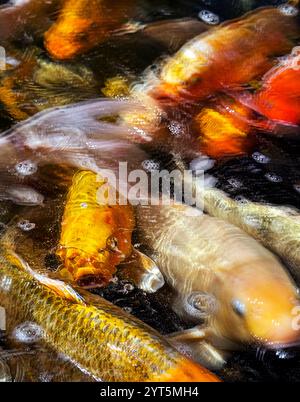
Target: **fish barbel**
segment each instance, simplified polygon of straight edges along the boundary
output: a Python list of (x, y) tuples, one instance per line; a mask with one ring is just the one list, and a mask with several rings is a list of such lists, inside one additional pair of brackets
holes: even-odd
[(134, 228), (134, 216), (131, 204), (120, 205), (117, 199), (115, 203), (103, 201), (99, 191), (107, 191), (113, 193), (106, 196), (113, 195), (114, 189), (107, 185), (107, 181), (102, 177), (90, 171), (80, 171), (73, 176), (73, 181), (68, 194), (61, 226), (61, 235), (57, 254), (61, 257), (64, 267), (61, 271), (61, 275), (81, 284), (90, 284), (106, 285), (112, 277), (118, 264), (131, 254), (132, 250), (131, 236)]
[(148, 247), (153, 253), (152, 257), (170, 285), (175, 291), (174, 309), (181, 315), (198, 325), (204, 322), (203, 337), (216, 347), (229, 350), (245, 344), (258, 343), (270, 348), (297, 343), (300, 338), (299, 331), (293, 329), (293, 308), (300, 305), (296, 286), (277, 258), (254, 239), (238, 228), (222, 220), (208, 216), (187, 205), (176, 204), (169, 206), (164, 205), (156, 206), (141, 205), (137, 207), (137, 221), (138, 241)]
[(74, 289), (60, 281), (52, 280), (34, 272), (23, 260), (20, 264), (20, 258), (12, 254), (2, 253), (0, 260), (0, 305), (6, 309), (8, 332), (13, 329), (16, 319), (20, 323), (26, 321), (32, 322), (41, 327), (43, 339), (58, 352), (66, 356), (85, 372), (91, 375), (96, 379), (106, 381), (217, 381), (216, 377), (205, 369), (180, 354), (154, 330), (110, 303), (101, 298), (83, 292), (77, 293)]
[(135, 11), (135, 0), (122, 0), (111, 2), (107, 0), (65, 0), (58, 19), (45, 34), (45, 46), (52, 57), (61, 60), (69, 59), (86, 52), (99, 44), (109, 37), (112, 31), (120, 27), (122, 23), (129, 19)]
[(227, 221), (237, 226), (255, 238), (278, 255), (287, 262), (296, 278), (300, 281), (300, 213), (295, 209), (269, 205), (265, 205), (249, 201), (241, 202), (232, 199), (223, 192), (214, 188), (207, 188), (204, 192), (204, 209), (211, 215)]
[(200, 100), (218, 91), (237, 88), (269, 70), (272, 66), (271, 57), (283, 55), (290, 51), (294, 45), (294, 41), (300, 36), (300, 27), (296, 16), (285, 12), (279, 8), (270, 7), (251, 12), (241, 19), (227, 22), (218, 27), (212, 29), (208, 32), (198, 36), (188, 42), (173, 56), (163, 65), (158, 81), (149, 92), (153, 97), (159, 100), (164, 98), (182, 101), (185, 99)]

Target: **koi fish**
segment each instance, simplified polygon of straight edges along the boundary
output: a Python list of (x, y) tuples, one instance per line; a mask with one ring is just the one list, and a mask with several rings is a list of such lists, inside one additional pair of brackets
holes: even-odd
[(207, 188), (204, 192), (204, 209), (211, 215), (223, 219), (240, 228), (258, 240), (265, 246), (274, 252), (286, 262), (287, 262), (292, 272), (297, 279), (300, 279), (300, 272), (299, 268), (300, 264), (300, 215), (298, 211), (291, 208), (268, 205), (264, 205), (248, 201), (243, 203), (233, 200), (223, 192), (214, 188)]
[(294, 41), (300, 36), (300, 29), (297, 19), (297, 8), (294, 14), (286, 12), (284, 8), (269, 7), (250, 12), (243, 18), (227, 22), (189, 41), (173, 56), (168, 59), (162, 67), (159, 77), (148, 91), (157, 100), (170, 99), (179, 101), (188, 100), (200, 100), (214, 93), (219, 91), (237, 88), (269, 70), (272, 66), (272, 57), (283, 55), (290, 51), (294, 45)]
[(238, 97), (244, 104), (251, 107), (256, 111), (270, 120), (284, 124), (300, 125), (300, 112), (299, 108), (300, 98), (300, 47), (295, 47), (287, 58), (282, 58), (278, 65), (271, 69), (262, 79), (262, 88), (253, 95), (244, 93)]
[(258, 242), (237, 227), (222, 220), (205, 215), (200, 211), (186, 205), (174, 204), (170, 206), (161, 205), (157, 206), (142, 205), (137, 207), (136, 219), (139, 242), (147, 246), (152, 257), (175, 293), (173, 307), (176, 312), (197, 325), (194, 330), (190, 330), (185, 334), (177, 334), (172, 340), (188, 344), (203, 359), (203, 352), (208, 353), (207, 343), (211, 345), (210, 357), (214, 364), (223, 364), (222, 354), (217, 354), (216, 349), (233, 350), (244, 344), (257, 343), (269, 348), (287, 346), (299, 342), (300, 336), (299, 330), (293, 329), (294, 307), (300, 308), (299, 298), (296, 285), (278, 259)]
[[(7, 319), (7, 330), (9, 334), (15, 327), (16, 320), (20, 322), (31, 322), (40, 327), (41, 338), (58, 353), (65, 356), (83, 371), (97, 380), (111, 381), (218, 381), (217, 377), (204, 368), (178, 353), (161, 335), (145, 324), (103, 299), (90, 294), (81, 290), (76, 290), (63, 282), (49, 278), (32, 270), (28, 264), (11, 251), (6, 252), (2, 251), (0, 259), (0, 305), (5, 308)], [(18, 303), (13, 302), (18, 299)]]
[(111, 35), (112, 31), (117, 29), (132, 16), (135, 11), (135, 0), (124, 0), (112, 2), (105, 0), (66, 0), (56, 22), (51, 27), (44, 35), (44, 43), (47, 50), (52, 57), (61, 60), (71, 59), (94, 48), (101, 43)]
[(100, 194), (100, 191), (113, 193), (114, 189), (108, 185), (104, 178), (90, 171), (79, 171), (73, 178), (73, 182), (69, 191), (61, 227), (61, 235), (57, 255), (62, 259), (63, 265), (61, 275), (78, 283), (90, 286), (107, 284), (115, 272), (118, 265), (132, 253), (131, 235), (135, 225), (132, 205), (119, 205), (117, 198), (115, 205), (105, 201)]

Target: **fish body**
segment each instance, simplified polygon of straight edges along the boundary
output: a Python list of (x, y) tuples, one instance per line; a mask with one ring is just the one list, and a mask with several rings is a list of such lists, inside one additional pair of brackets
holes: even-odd
[(16, 39), (24, 31), (30, 30), (31, 31), (43, 31), (49, 24), (49, 14), (55, 11), (61, 1), (59, 0), (28, 0), (20, 1), (14, 0), (8, 5), (4, 5), (0, 6), (0, 43), (2, 44), (9, 40)]
[(81, 171), (75, 174), (67, 199), (64, 212), (59, 246), (57, 252), (61, 258), (64, 267), (60, 273), (77, 282), (84, 284), (92, 282), (101, 285), (107, 284), (112, 277), (116, 270), (116, 266), (132, 253), (131, 237), (134, 226), (134, 216), (131, 204), (121, 205), (116, 201), (115, 205), (101, 200), (99, 191), (106, 190), (111, 193), (115, 190), (111, 187), (107, 187), (105, 179), (90, 171)]
[(57, 281), (50, 281), (47, 286), (47, 279), (31, 270), (20, 269), (19, 262), (10, 257), (6, 257), (4, 252), (0, 258), (0, 305), (6, 309), (7, 317), (7, 331), (12, 331), (16, 324), (28, 321), (40, 326), (43, 339), (57, 352), (64, 355), (84, 371), (98, 380), (111, 381), (217, 381), (216, 377), (205, 369), (199, 366), (181, 355), (154, 330), (103, 299), (80, 291), (80, 295), (67, 286), (68, 290), (66, 294), (58, 292), (58, 288), (66, 286), (61, 282), (57, 286)]
[(283, 55), (290, 51), (294, 42), (300, 36), (300, 28), (296, 17), (284, 13), (278, 8), (269, 7), (257, 10), (248, 14), (243, 18), (225, 23), (204, 34), (198, 36), (185, 44), (174, 56), (170, 57), (162, 67), (158, 83), (152, 87), (151, 93), (155, 98), (162, 99), (167, 98), (181, 100), (187, 99), (194, 100), (200, 100), (218, 91), (237, 88), (269, 70), (272, 66), (271, 57)]
[(299, 331), (292, 329), (293, 315), (293, 308), (299, 305), (296, 286), (276, 257), (255, 240), (238, 228), (224, 221), (202, 214), (195, 216), (195, 209), (185, 205), (175, 205), (171, 206), (138, 206), (137, 211), (137, 227), (140, 242), (146, 245), (153, 253), (153, 258), (176, 295), (173, 308), (180, 314), (198, 325), (204, 323), (208, 339), (214, 346), (223, 349), (233, 349), (247, 343), (260, 343), (267, 347), (291, 344), (299, 340)]
[(199, 134), (200, 145), (201, 151), (213, 158), (218, 158), (226, 156), (241, 155), (247, 152), (249, 144), (249, 135), (251, 128), (249, 121), (251, 114), (248, 108), (237, 102), (227, 100), (225, 104), (222, 101), (213, 106), (203, 108), (194, 118), (194, 124), (197, 134)]
[(18, 205), (33, 206), (39, 206), (43, 205), (44, 199), (43, 195), (41, 194), (33, 188), (29, 186), (23, 185), (8, 186), (4, 185), (0, 185), (0, 200), (9, 200)]
[(283, 59), (263, 77), (262, 81), (263, 83), (262, 88), (253, 95), (242, 95), (242, 99), (255, 110), (267, 118), (284, 124), (300, 125), (300, 110), (299, 106), (300, 100), (300, 48), (296, 47), (288, 57)]
[(265, 246), (273, 251), (289, 264), (294, 275), (299, 280), (300, 278), (300, 216), (299, 211), (282, 207), (269, 205), (265, 205), (248, 201), (244, 203), (233, 200), (220, 190), (211, 188), (207, 188), (204, 193), (204, 209), (211, 215), (225, 220), (237, 226), (258, 240)]
[(111, 2), (107, 0), (65, 0), (61, 11), (57, 20), (45, 34), (44, 39), (45, 47), (51, 56), (57, 59), (62, 60), (71, 59), (90, 50), (108, 38), (112, 31), (120, 27), (123, 23), (127, 21), (134, 12), (135, 8), (135, 0), (123, 0)]

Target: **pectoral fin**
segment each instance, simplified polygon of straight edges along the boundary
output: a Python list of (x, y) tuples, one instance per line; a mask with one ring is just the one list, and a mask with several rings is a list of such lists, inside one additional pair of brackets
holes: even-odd
[(132, 254), (129, 260), (121, 264), (121, 274), (122, 276), (131, 280), (136, 284), (136, 286), (148, 293), (153, 293), (160, 289), (165, 283), (163, 276), (160, 271), (156, 264), (151, 258), (146, 255), (135, 249), (134, 249)]
[(197, 326), (196, 327), (183, 331), (174, 333), (167, 336), (169, 341), (177, 350), (210, 369), (220, 369), (226, 362), (224, 352), (220, 351), (213, 346), (206, 340), (207, 333), (204, 328)]

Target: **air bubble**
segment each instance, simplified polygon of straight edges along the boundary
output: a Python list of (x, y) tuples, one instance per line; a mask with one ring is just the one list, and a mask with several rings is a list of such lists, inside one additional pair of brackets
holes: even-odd
[(293, 186), (295, 190), (299, 193), (300, 193), (300, 184), (294, 184)]
[(270, 173), (266, 173), (265, 176), (266, 179), (274, 183), (279, 183), (283, 181), (282, 177), (279, 176), (274, 173), (268, 172)]
[(133, 309), (132, 307), (123, 307), (122, 309), (126, 312), (130, 314), (132, 313)]
[(15, 166), (15, 169), (18, 174), (22, 176), (28, 176), (33, 174), (37, 172), (37, 164), (30, 160), (26, 160), (19, 163)]
[(270, 162), (270, 158), (267, 156), (259, 152), (256, 152), (252, 154), (253, 159), (257, 162), (262, 164), (266, 164)]
[(243, 183), (242, 185), (242, 182), (237, 179), (233, 178), (229, 178), (231, 179), (228, 179), (228, 183), (234, 188), (238, 188), (242, 187)]
[(199, 19), (200, 19), (204, 22), (210, 25), (216, 25), (220, 23), (220, 19), (219, 16), (212, 12), (208, 10), (201, 10), (198, 15)]
[(246, 204), (250, 201), (248, 199), (241, 195), (239, 195), (234, 198), (235, 200), (236, 201), (241, 204)]
[(184, 131), (184, 127), (181, 123), (177, 122), (172, 122), (168, 127), (171, 133), (174, 137), (180, 137)]
[(38, 325), (32, 322), (25, 322), (15, 327), (15, 328), (12, 335), (17, 341), (28, 344), (34, 343), (38, 341), (42, 338), (43, 334), (43, 332), (42, 328)]
[(185, 303), (185, 308), (188, 314), (195, 317), (203, 319), (213, 315), (217, 308), (217, 302), (215, 297), (211, 294), (206, 293), (202, 292), (192, 292), (187, 298)]
[(279, 11), (283, 14), (287, 16), (289, 16), (293, 17), (298, 15), (298, 9), (294, 6), (290, 4), (286, 3), (287, 4), (283, 4), (278, 7)]
[(144, 170), (149, 172), (157, 170), (161, 169), (160, 168), (160, 163), (154, 160), (145, 160), (142, 162), (142, 166)]
[(36, 226), (35, 223), (32, 223), (27, 220), (22, 220), (18, 222), (17, 227), (26, 232), (29, 231), (33, 230), (35, 227)]

